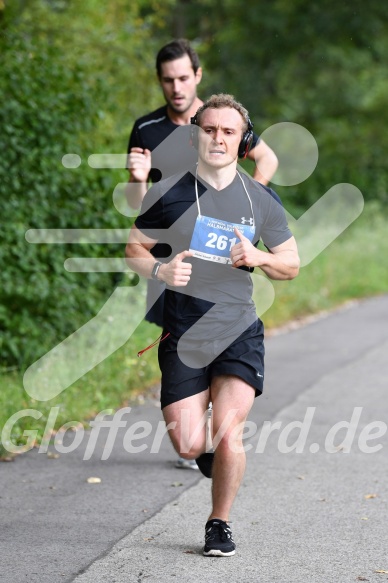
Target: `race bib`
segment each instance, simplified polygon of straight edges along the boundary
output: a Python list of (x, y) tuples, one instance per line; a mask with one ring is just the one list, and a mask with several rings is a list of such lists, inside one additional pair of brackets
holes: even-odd
[(236, 228), (246, 237), (252, 242), (255, 234), (255, 227), (248, 224), (243, 224), (233, 223), (204, 216), (198, 216), (195, 225), (189, 250), (193, 252), (193, 256), (205, 260), (226, 264), (231, 264), (230, 253), (232, 247), (239, 242), (239, 238), (234, 234), (234, 228)]

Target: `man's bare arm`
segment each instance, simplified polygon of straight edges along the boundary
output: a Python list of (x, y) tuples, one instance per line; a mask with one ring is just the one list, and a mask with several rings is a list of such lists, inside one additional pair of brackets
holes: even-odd
[[(140, 275), (146, 278), (151, 278), (151, 274), (156, 261), (150, 252), (156, 241), (145, 236), (140, 230), (133, 226), (130, 232), (128, 242), (126, 246), (125, 254), (127, 263), (131, 269)], [(162, 263), (157, 274), (157, 279), (171, 286), (178, 287), (186, 286), (190, 279), (192, 269), (192, 265), (184, 261), (184, 259), (193, 255), (191, 251), (185, 250), (178, 254), (169, 263)]]
[(300, 261), (295, 238), (292, 237), (280, 245), (270, 249), (269, 253), (256, 248), (238, 229), (235, 229), (235, 233), (241, 241), (233, 246), (231, 252), (232, 265), (235, 267), (245, 266), (250, 267), (258, 267), (270, 278), (276, 280), (287, 280), (295, 278), (299, 272)]
[(148, 179), (151, 168), (151, 153), (149, 150), (136, 147), (131, 149), (128, 158), (127, 167), (130, 174), (129, 181), (129, 185), (126, 191), (126, 196), (129, 206), (134, 209), (140, 208), (144, 197), (148, 189)]
[(278, 166), (278, 160), (275, 153), (273, 151), (263, 140), (260, 140), (256, 147), (249, 152), (247, 157), (255, 162), (255, 169), (253, 175), (254, 179), (262, 184), (266, 185), (269, 183), (276, 171)]

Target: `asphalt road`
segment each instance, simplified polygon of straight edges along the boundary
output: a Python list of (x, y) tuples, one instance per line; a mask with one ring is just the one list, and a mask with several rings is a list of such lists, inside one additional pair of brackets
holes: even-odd
[[(154, 400), (121, 413), (123, 424), (115, 438), (100, 423), (99, 432), (81, 434), (82, 442), (71, 452), (61, 453), (51, 444), (48, 455), (34, 450), (18, 458), (14, 463), (0, 463), (0, 581), (8, 583), (97, 583), (232, 582), (292, 583), (299, 581), (318, 583), (388, 580), (387, 472), (388, 376), (388, 295), (356, 303), (303, 326), (266, 339), (266, 385), (264, 395), (257, 400), (251, 413), (247, 471), (233, 510), (232, 526), (238, 550), (235, 557), (220, 559), (202, 557), (203, 529), (210, 503), (210, 482), (196, 472), (174, 469), (175, 454), (163, 432), (162, 416)], [(70, 449), (76, 434), (68, 432), (61, 445)], [(87, 483), (89, 477), (101, 478), (100, 484)]]

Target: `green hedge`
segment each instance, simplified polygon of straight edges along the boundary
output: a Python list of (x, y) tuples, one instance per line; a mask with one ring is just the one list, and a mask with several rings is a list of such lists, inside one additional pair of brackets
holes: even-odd
[[(98, 108), (107, 89), (102, 79), (91, 79), (81, 63), (68, 66), (64, 52), (43, 35), (30, 37), (27, 30), (20, 26), (18, 30), (7, 30), (1, 39), (2, 69), (0, 76), (1, 107), (0, 112), (0, 212), (2, 219), (0, 254), (1, 287), (0, 294), (1, 366), (26, 366), (89, 319), (103, 304), (112, 291), (115, 282), (110, 274), (74, 274), (66, 272), (63, 266), (64, 260), (71, 255), (96, 256), (107, 253), (103, 246), (91, 245), (76, 246), (28, 244), (24, 233), (31, 228), (99, 228), (128, 227), (128, 219), (121, 217), (113, 207), (111, 195), (115, 184), (114, 175), (90, 169), (87, 164), (87, 156), (93, 152), (93, 146), (84, 136), (91, 136), (101, 113)], [(80, 155), (82, 163), (78, 169), (66, 169), (62, 164), (63, 155), (70, 152)], [(124, 250), (117, 247), (108, 251), (122, 256)]]

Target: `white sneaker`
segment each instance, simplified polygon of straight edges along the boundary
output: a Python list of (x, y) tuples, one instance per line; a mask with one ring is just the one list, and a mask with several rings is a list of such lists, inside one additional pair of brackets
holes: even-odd
[(198, 466), (195, 459), (190, 460), (179, 457), (175, 463), (175, 467), (180, 469), (184, 469), (199, 470)]

